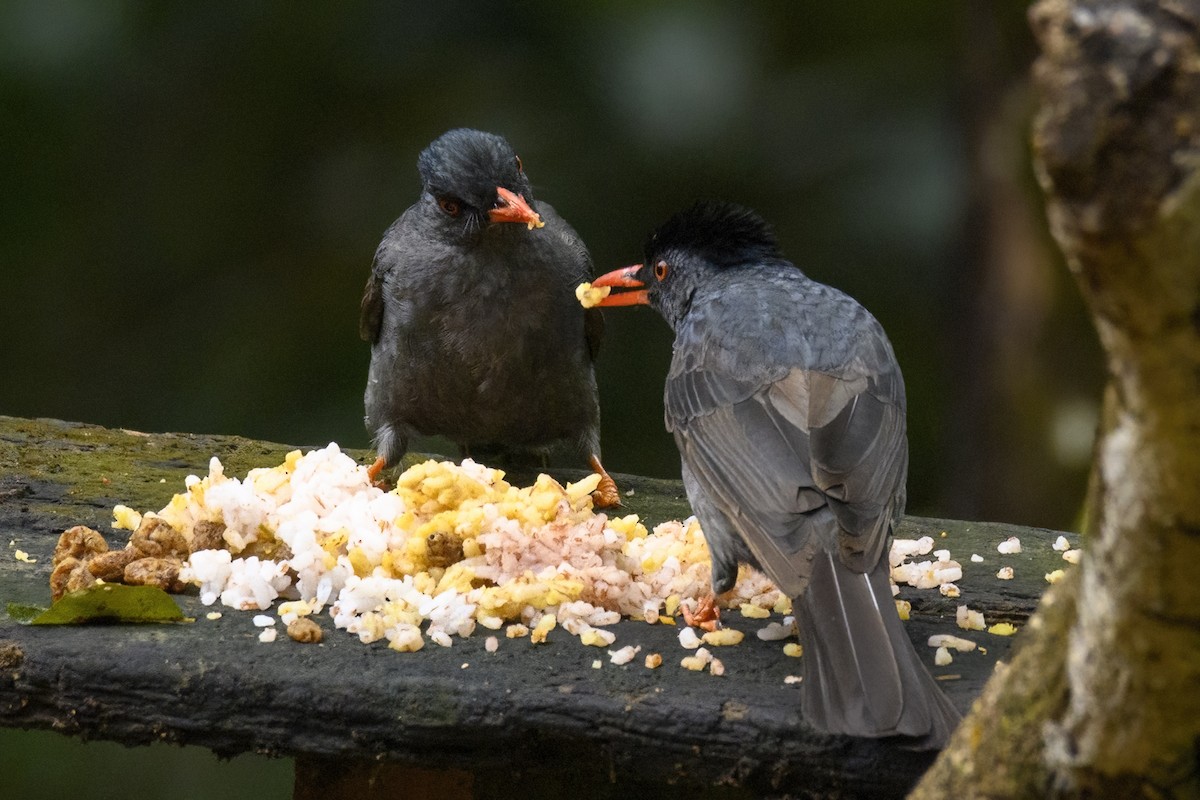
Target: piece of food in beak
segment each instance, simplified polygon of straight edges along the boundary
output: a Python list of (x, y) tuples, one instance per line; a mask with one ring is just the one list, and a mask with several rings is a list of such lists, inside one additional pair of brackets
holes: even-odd
[(531, 229), (544, 227), (544, 223), (539, 215), (531, 208), (523, 197), (499, 185), (497, 189), (498, 205), (489, 211), (489, 218), (491, 222), (525, 223)]
[(592, 287), (604, 287), (636, 290), (611, 293), (599, 301), (598, 305), (602, 307), (611, 307), (649, 304), (648, 291), (644, 287), (644, 283), (635, 277), (643, 265), (637, 264), (604, 274), (591, 283)]
[(584, 308), (590, 308), (598, 306), (604, 298), (608, 297), (613, 288), (607, 286), (601, 287), (594, 286), (589, 282), (585, 282), (576, 287), (575, 294), (577, 299)]

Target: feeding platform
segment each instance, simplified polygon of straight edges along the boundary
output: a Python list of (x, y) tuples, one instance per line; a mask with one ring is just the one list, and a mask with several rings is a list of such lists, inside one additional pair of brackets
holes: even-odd
[[(486, 652), (484, 630), (447, 648), (429, 645), (417, 653), (395, 653), (382, 641), (367, 645), (327, 623), (323, 643), (260, 642), (250, 613), (229, 609), (212, 621), (194, 591), (174, 596), (191, 623), (23, 626), (4, 612), (8, 603), (48, 605), (51, 556), (60, 532), (79, 523), (98, 529), (114, 547), (124, 547), (129, 532), (112, 530), (112, 506), (122, 504), (141, 510), (162, 508), (190, 474), (206, 474), (210, 457), (218, 455), (230, 476), (279, 463), (293, 447), (229, 436), (137, 433), (76, 423), (0, 417), (0, 725), (139, 745), (160, 741), (203, 746), (225, 757), (247, 752), (296, 757), (296, 798), (490, 797), (586, 797), (902, 797), (934, 758), (897, 742), (829, 736), (807, 727), (799, 711), (799, 687), (785, 679), (799, 673), (799, 661), (753, 633), (766, 622), (728, 613), (725, 622), (748, 633), (738, 646), (715, 648), (726, 669), (722, 676), (682, 669), (678, 628), (630, 620), (616, 624), (617, 645), (641, 645), (639, 657), (623, 667), (610, 663), (605, 652), (559, 630), (541, 645), (502, 638), (497, 652)], [(958, 629), (955, 610), (963, 602), (992, 622), (1025, 622), (1046, 586), (1045, 573), (1067, 566), (1051, 546), (1059, 532), (994, 524), (908, 517), (898, 534), (909, 539), (929, 535), (963, 565), (960, 598), (945, 598), (936, 590), (902, 590), (913, 606), (906, 630), (953, 703), (965, 712), (999, 662), (1019, 638)], [(626, 508), (651, 524), (690, 515), (680, 482), (616, 475)], [(927, 638), (936, 633), (963, 635), (987, 649), (957, 654), (951, 664), (936, 668)], [(1022, 540), (1022, 553), (1001, 556), (996, 545), (1014, 534)], [(662, 653), (663, 665), (651, 671), (642, 664), (646, 653)], [(1011, 581), (995, 578), (1003, 564), (1015, 569)], [(581, 471), (550, 471), (563, 480), (579, 479)]]

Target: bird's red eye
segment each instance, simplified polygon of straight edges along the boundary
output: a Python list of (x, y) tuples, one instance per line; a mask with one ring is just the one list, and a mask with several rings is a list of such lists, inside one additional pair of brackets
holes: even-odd
[(664, 261), (658, 261), (654, 267), (654, 277), (660, 282), (666, 279), (669, 272), (669, 265)]
[(460, 215), (461, 211), (461, 205), (457, 199), (450, 197), (438, 197), (438, 203), (439, 207), (443, 212), (452, 217), (456, 217)]
[(514, 156), (517, 169), (519, 173), (523, 173), (523, 165), (520, 156)]

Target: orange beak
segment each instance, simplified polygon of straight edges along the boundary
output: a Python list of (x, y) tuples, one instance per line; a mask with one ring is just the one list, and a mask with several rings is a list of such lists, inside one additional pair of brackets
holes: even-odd
[(497, 186), (497, 192), (499, 204), (488, 212), (490, 221), (494, 223), (522, 223), (527, 225), (530, 230), (543, 227), (544, 223), (538, 214), (534, 212), (523, 197), (501, 186)]
[(592, 281), (592, 286), (604, 286), (618, 288), (632, 288), (638, 290), (611, 294), (602, 300), (598, 305), (604, 307), (612, 307), (638, 305), (649, 305), (648, 291), (644, 288), (644, 283), (634, 277), (638, 271), (642, 269), (641, 263), (609, 272)]

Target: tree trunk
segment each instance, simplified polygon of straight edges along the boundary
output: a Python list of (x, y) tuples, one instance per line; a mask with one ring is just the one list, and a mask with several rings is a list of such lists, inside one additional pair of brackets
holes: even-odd
[[(1026, 797), (1031, 793), (1067, 797), (1200, 797), (1197, 757), (1200, 738), (1200, 412), (1200, 3), (1177, 0), (1042, 0), (1030, 14), (1043, 53), (1034, 69), (1043, 102), (1033, 129), (1038, 176), (1047, 197), (1051, 228), (1084, 295), (1106, 354), (1110, 385), (1106, 401), (1106, 429), (1097, 450), (1095, 514), (1077, 585), (1063, 587), (1037, 627), (1031, 625), (1025, 649), (1053, 656), (1052, 643), (1066, 639), (1065, 665), (1048, 660), (1046, 677), (1023, 674), (1037, 668), (1019, 653), (1010, 669), (995, 679), (913, 797)], [(1007, 701), (1022, 693), (1038, 701), (1028, 708)]]

